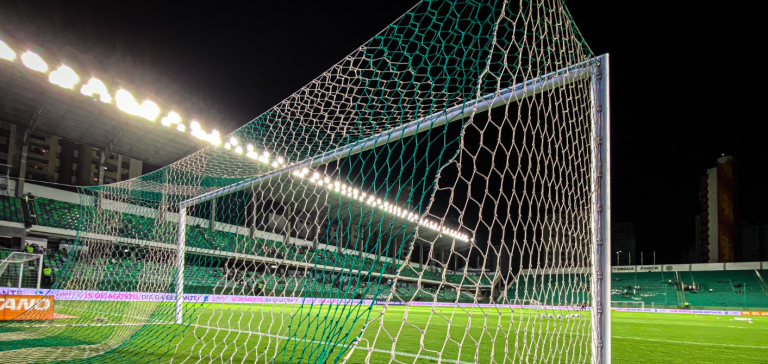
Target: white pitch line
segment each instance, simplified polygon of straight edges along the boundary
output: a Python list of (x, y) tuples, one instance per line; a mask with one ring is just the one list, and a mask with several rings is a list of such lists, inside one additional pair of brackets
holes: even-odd
[(768, 350), (768, 346), (745, 345), (735, 344), (711, 343), (692, 342), (684, 341), (677, 341), (657, 339), (645, 338), (629, 337), (619, 336), (613, 335), (612, 338), (625, 339), (646, 341), (659, 342), (682, 344), (698, 345), (703, 346), (713, 346), (734, 347), (743, 348), (764, 349)]
[(167, 323), (106, 323), (92, 324), (52, 324), (48, 325), (44, 324), (31, 325), (28, 327), (95, 327), (116, 326), (133, 326), (156, 325), (164, 325)]
[[(332, 345), (337, 347), (342, 345), (334, 343), (304, 339), (294, 338), (279, 335), (269, 334), (251, 331), (215, 327), (203, 325), (190, 324), (190, 326), (199, 327), (209, 329), (251, 334), (255, 335), (294, 341), (307, 342), (323, 345)], [(366, 351), (370, 350), (374, 352), (399, 355), (414, 358), (418, 358), (442, 362), (461, 364), (477, 364), (477, 362), (469, 362), (457, 360), (455, 361), (447, 359), (423, 355), (418, 355), (404, 352), (384, 350), (385, 349), (367, 348), (355, 346), (354, 349), (357, 350)]]

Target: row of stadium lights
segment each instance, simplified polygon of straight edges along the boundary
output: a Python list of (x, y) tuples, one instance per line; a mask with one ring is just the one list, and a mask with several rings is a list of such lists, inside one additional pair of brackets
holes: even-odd
[[(65, 89), (74, 89), (80, 82), (80, 78), (73, 69), (63, 64), (49, 74), (49, 66), (41, 56), (31, 51), (26, 51), (19, 57), (22, 64), (28, 69), (48, 75), (48, 81)], [(141, 117), (150, 121), (156, 121), (161, 111), (157, 104), (149, 100), (139, 104), (129, 91), (121, 89), (115, 93), (114, 100), (119, 109), (129, 114)], [(98, 99), (102, 102), (108, 104), (112, 103), (113, 99), (104, 83), (96, 78), (92, 78), (80, 88), (81, 94)], [(219, 132), (215, 130), (207, 134), (196, 120), (189, 123), (190, 134), (215, 146), (221, 145), (221, 137)], [(185, 132), (187, 127), (178, 113), (171, 111), (161, 119), (161, 125), (168, 127), (173, 127), (180, 132)], [(17, 53), (4, 42), (0, 40), (0, 59), (13, 62), (17, 59)]]
[(252, 159), (277, 168), (285, 165), (286, 162), (284, 158), (279, 156), (270, 161), (270, 154), (267, 150), (260, 153), (252, 144), (247, 144), (244, 149), (236, 137), (231, 137), (224, 145), (225, 150), (230, 150), (239, 155), (243, 155), (245, 152), (245, 156)]
[[(329, 189), (363, 202), (371, 206), (380, 208), (385, 211), (423, 226), (450, 236), (465, 242), (471, 241), (467, 235), (440, 225), (427, 219), (419, 219), (417, 214), (413, 213), (349, 186), (337, 180), (331, 181), (329, 177), (320, 178), (319, 172), (312, 171), (314, 175), (308, 180), (319, 186), (325, 186)], [(118, 108), (124, 112), (155, 122), (161, 111), (155, 102), (147, 100), (140, 105), (130, 92), (120, 88), (115, 94), (115, 101)], [(271, 160), (269, 151), (258, 152), (252, 144), (245, 145), (245, 150), (236, 137), (231, 137), (224, 145), (225, 149), (276, 168), (286, 165), (285, 159), (279, 156)], [(62, 64), (59, 68), (49, 73), (48, 81), (65, 89), (73, 89), (81, 81), (74, 69)], [(91, 78), (88, 83), (81, 87), (81, 94), (91, 97), (98, 97), (101, 102), (108, 104), (112, 102), (112, 98), (105, 84), (97, 78)], [(189, 126), (191, 136), (204, 140), (215, 146), (221, 145), (221, 135), (217, 130), (213, 130), (210, 134), (206, 133), (197, 121), (191, 121)], [(27, 51), (20, 56), (22, 64), (29, 69), (41, 73), (48, 73), (48, 65), (37, 53)], [(178, 132), (186, 132), (186, 127), (178, 113), (171, 111), (161, 119), (161, 125), (168, 127), (174, 126)], [(12, 62), (17, 58), (16, 52), (0, 39), (0, 58)], [(292, 172), (298, 177), (305, 178), (311, 171), (307, 168)]]
[(322, 175), (318, 172), (305, 167), (301, 170), (297, 170), (292, 173), (299, 178), (304, 178), (318, 186), (329, 189), (353, 199), (358, 200), (370, 206), (378, 208), (386, 212), (416, 223), (421, 226), (437, 231), (461, 241), (466, 242), (472, 241), (467, 235), (453, 229), (448, 228), (425, 218), (419, 218), (418, 214), (404, 209), (379, 198), (373, 195), (369, 195), (357, 188), (335, 179)]

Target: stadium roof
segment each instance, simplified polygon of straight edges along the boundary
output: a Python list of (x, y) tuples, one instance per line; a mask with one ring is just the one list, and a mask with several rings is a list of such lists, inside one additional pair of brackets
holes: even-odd
[[(68, 66), (77, 67), (77, 62), (54, 63), (55, 58), (42, 56), (29, 51), (23, 52), (23, 47), (12, 47), (0, 39), (0, 120), (23, 126), (65, 138), (77, 143), (82, 143), (140, 160), (158, 166), (165, 166), (211, 144), (220, 144), (219, 133), (214, 130), (209, 133), (203, 131), (199, 122), (184, 120), (174, 110), (166, 110), (149, 100), (137, 102), (122, 83), (116, 83), (110, 87), (104, 85), (112, 82), (95, 79), (83, 79), (84, 76), (98, 71), (87, 66), (74, 70)], [(93, 63), (86, 60), (82, 64)]]
[[(223, 143), (218, 131), (205, 132), (199, 122), (184, 120), (173, 110), (163, 110), (151, 100), (137, 102), (133, 95), (121, 85), (110, 82), (109, 87), (101, 80), (94, 77), (87, 81), (79, 77), (94, 72), (87, 66), (74, 70), (69, 65), (91, 64), (89, 60), (78, 62), (63, 61), (57, 66), (48, 66), (55, 57), (45, 57), (18, 46), (12, 47), (0, 40), (0, 119), (105, 150), (141, 160), (159, 166), (166, 166), (207, 146), (222, 146), (226, 154), (246, 157), (276, 168), (290, 162), (274, 152), (258, 151), (250, 144), (244, 145), (233, 135)], [(358, 209), (370, 209), (380, 214), (351, 215), (341, 219), (360, 223), (364, 219), (371, 220), (374, 215), (386, 215), (389, 222), (377, 221), (378, 226), (393, 228), (397, 231), (409, 230), (409, 234), (418, 226), (422, 226), (420, 236), (428, 240), (468, 242), (470, 238), (466, 234), (441, 225), (431, 219), (422, 218), (408, 206), (389, 205), (375, 196), (369, 196), (353, 187), (336, 181), (336, 193), (345, 203), (329, 205), (338, 207), (338, 211), (328, 211), (333, 215), (341, 215), (346, 207)], [(329, 194), (315, 192), (305, 197), (314, 207), (325, 204), (320, 198)], [(308, 178), (309, 185), (323, 185), (322, 181)], [(305, 178), (302, 174), (294, 173), (294, 177)], [(334, 191), (334, 187), (328, 186), (327, 191)], [(83, 57), (75, 52), (75, 59)], [(317, 190), (313, 187), (306, 190)]]
[(311, 178), (298, 178), (294, 175), (284, 175), (269, 184), (280, 188), (265, 189), (271, 199), (278, 201), (285, 205), (291, 204), (302, 210), (309, 212), (318, 209), (326, 209), (327, 216), (355, 226), (367, 227), (371, 230), (384, 232), (388, 235), (397, 235), (409, 237), (418, 230), (418, 236), (417, 245), (429, 245), (434, 244), (442, 248), (455, 244), (462, 247), (472, 244), (472, 240), (465, 230), (457, 231), (445, 225), (440, 225), (436, 217), (422, 219), (410, 211), (418, 211), (401, 204), (397, 207), (401, 213), (396, 212), (384, 206), (384, 202), (374, 195), (372, 200), (358, 198), (356, 194), (340, 192), (339, 188), (328, 187), (334, 184), (319, 184)]

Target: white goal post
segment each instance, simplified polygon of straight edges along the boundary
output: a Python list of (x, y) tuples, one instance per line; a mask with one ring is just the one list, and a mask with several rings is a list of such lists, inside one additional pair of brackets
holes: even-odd
[(593, 336), (592, 345), (592, 363), (611, 363), (610, 294), (611, 271), (610, 266), (610, 197), (609, 98), (608, 55), (606, 54), (487, 95), (463, 103), (441, 112), (430, 115), (363, 139), (351, 145), (344, 146), (278, 169), (264, 175), (239, 182), (183, 201), (179, 205), (176, 265), (175, 322), (183, 325), (184, 275), (187, 225), (190, 207), (308, 168), (313, 168), (378, 147), (493, 108), (515, 102), (579, 81), (590, 80), (592, 109), (590, 137), (594, 146), (591, 152), (591, 220), (592, 229), (590, 233), (592, 290), (591, 315)]
[(12, 288), (33, 288), (40, 289), (43, 265), (43, 254), (34, 254), (19, 252), (13, 252), (0, 262), (0, 286)]

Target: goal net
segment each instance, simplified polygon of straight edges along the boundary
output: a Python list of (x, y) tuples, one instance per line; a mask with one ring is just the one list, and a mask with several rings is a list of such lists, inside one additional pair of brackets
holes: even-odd
[(645, 303), (642, 301), (611, 301), (611, 307), (620, 308), (645, 309)]
[(194, 135), (212, 144), (169, 166), (136, 179), (82, 189), (78, 238), (50, 294), (57, 296), (56, 313), (73, 317), (60, 325), (26, 327), (24, 333), (41, 344), (35, 351), (21, 349), (9, 336), (0, 336), (0, 361), (32, 362), (88, 358), (101, 362), (413, 363), (602, 362), (609, 358), (609, 292), (603, 288), (611, 275), (603, 251), (609, 251), (607, 57), (591, 53), (561, 1), (504, 2), (426, 1), (420, 3), (294, 94), (226, 137), (186, 120)]
[(28, 288), (39, 289), (40, 287), (43, 264), (43, 256), (39, 254), (34, 254), (19, 252), (12, 252), (4, 259), (0, 261), (0, 285), (3, 289), (12, 288)]

